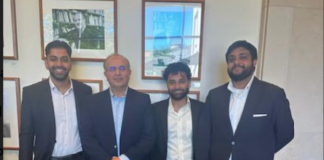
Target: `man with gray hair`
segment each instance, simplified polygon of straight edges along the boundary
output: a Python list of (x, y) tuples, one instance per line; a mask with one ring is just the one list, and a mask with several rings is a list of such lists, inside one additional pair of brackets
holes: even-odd
[(104, 73), (110, 85), (109, 89), (91, 96), (84, 101), (81, 122), (80, 135), (84, 150), (91, 160), (101, 160), (105, 159), (112, 160), (146, 160), (150, 151), (154, 144), (155, 134), (151, 103), (149, 95), (137, 91), (129, 87), (128, 85), (131, 73), (130, 64), (127, 58), (119, 54), (112, 54), (105, 59), (104, 66)]

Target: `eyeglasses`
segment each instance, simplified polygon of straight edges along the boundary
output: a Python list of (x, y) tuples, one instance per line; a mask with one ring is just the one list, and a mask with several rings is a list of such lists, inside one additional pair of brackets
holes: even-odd
[(117, 69), (117, 67), (119, 71), (125, 71), (127, 68), (124, 66), (114, 67), (116, 66), (112, 66), (110, 67), (109, 68), (110, 73), (111, 72), (115, 72)]

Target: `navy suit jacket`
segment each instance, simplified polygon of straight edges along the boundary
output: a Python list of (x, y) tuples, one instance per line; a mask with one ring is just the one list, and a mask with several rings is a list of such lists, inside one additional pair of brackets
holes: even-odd
[[(208, 155), (209, 151), (210, 137), (210, 115), (203, 103), (199, 101), (190, 98), (191, 108), (193, 131), (192, 143), (193, 147), (193, 160), (209, 160)], [(167, 154), (168, 129), (168, 115), (169, 99), (167, 99), (153, 104), (154, 115), (155, 119), (156, 135), (156, 139), (154, 148), (151, 154), (151, 160), (166, 160)]]
[[(292, 140), (294, 136), (294, 124), (289, 106), (289, 102), (285, 94), (284, 90), (272, 84), (261, 81), (255, 77), (250, 88), (242, 115), (234, 135), (233, 133), (229, 116), (229, 105), (231, 92), (227, 89), (228, 83), (221, 86), (210, 91), (207, 97), (206, 104), (211, 110), (212, 130), (211, 150), (210, 154), (211, 160), (228, 160), (232, 153), (232, 160), (274, 160), (274, 154)], [(253, 114), (266, 114), (266, 116), (260, 117), (254, 117)]]
[[(19, 146), (20, 144), (19, 153), (19, 160), (31, 160), (34, 152), (34, 160), (50, 160), (56, 141), (56, 131), (55, 122), (54, 107), (51, 92), (51, 90), (48, 79), (23, 88), (23, 93), (21, 111), (21, 122), (20, 131)], [(72, 80), (74, 94), (75, 96), (77, 118), (79, 123), (80, 117), (80, 106), (81, 100), (87, 96), (92, 94), (92, 88), (82, 83), (75, 80)]]
[[(88, 97), (84, 102), (82, 106), (82, 112), (80, 134), (82, 145), (85, 152), (91, 160), (110, 160), (113, 156), (117, 156), (117, 146), (111, 100), (110, 92), (108, 88), (107, 90)], [(120, 140), (120, 154), (124, 154), (131, 160), (144, 160), (146, 159), (154, 144), (155, 134), (154, 126), (151, 103), (150, 100), (149, 95), (136, 91), (128, 87), (125, 104)]]

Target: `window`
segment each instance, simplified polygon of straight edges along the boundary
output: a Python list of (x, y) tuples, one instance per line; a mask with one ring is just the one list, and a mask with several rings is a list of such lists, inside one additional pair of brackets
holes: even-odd
[(187, 64), (191, 69), (193, 80), (200, 80), (201, 51), (203, 15), (204, 2), (200, 0), (196, 1), (180, 2), (182, 1), (153, 1), (143, 0), (145, 9), (143, 13), (143, 32), (142, 57), (143, 63), (142, 79), (161, 79), (163, 71), (168, 64), (180, 61)]

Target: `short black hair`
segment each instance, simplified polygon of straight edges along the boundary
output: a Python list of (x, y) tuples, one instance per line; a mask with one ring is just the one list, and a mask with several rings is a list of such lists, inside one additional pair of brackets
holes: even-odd
[(231, 44), (226, 53), (226, 62), (228, 62), (228, 57), (231, 52), (237, 48), (242, 47), (249, 51), (252, 58), (252, 60), (256, 60), (257, 58), (257, 50), (255, 46), (254, 46), (250, 43), (245, 40), (239, 40), (237, 41), (232, 44)]
[(174, 62), (176, 63), (172, 63), (168, 65), (166, 69), (165, 69), (163, 73), (163, 77), (166, 81), (168, 80), (168, 76), (171, 74), (177, 74), (181, 72), (185, 73), (188, 80), (191, 80), (191, 71), (187, 64), (186, 64), (182, 62)]
[(56, 48), (61, 48), (66, 50), (69, 56), (70, 57), (71, 57), (72, 51), (71, 47), (65, 42), (63, 41), (57, 40), (55, 40), (51, 42), (47, 44), (47, 45), (45, 49), (46, 56), (48, 56), (50, 52), (51, 49)]

